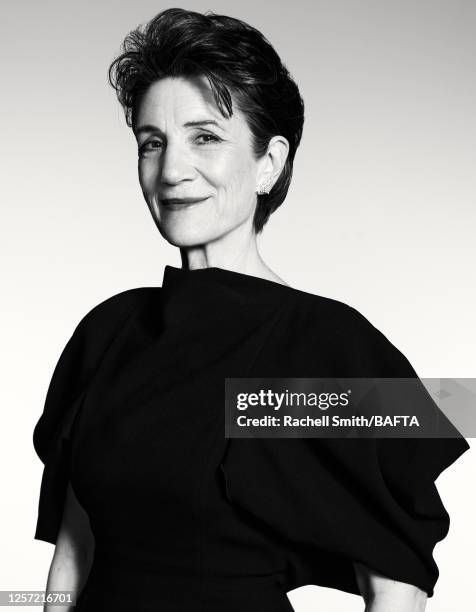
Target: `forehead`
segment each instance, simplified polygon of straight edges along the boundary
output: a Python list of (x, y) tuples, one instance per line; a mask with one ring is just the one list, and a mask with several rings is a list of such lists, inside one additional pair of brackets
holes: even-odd
[(136, 120), (137, 126), (143, 123), (160, 122), (173, 122), (182, 125), (188, 121), (207, 119), (213, 119), (227, 130), (242, 129), (246, 119), (238, 108), (232, 93), (233, 109), (233, 115), (229, 118), (223, 116), (217, 106), (208, 80), (203, 76), (181, 77), (166, 77), (151, 84), (141, 98), (137, 111)]

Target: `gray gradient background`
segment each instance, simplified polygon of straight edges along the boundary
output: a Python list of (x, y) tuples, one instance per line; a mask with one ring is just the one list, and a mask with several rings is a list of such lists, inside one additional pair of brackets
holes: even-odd
[[(264, 31), (299, 84), (307, 108), (303, 140), (296, 158), (293, 182), (286, 202), (270, 221), (261, 240), (263, 256), (276, 271), (292, 286), (347, 302), (362, 312), (407, 356), (421, 377), (475, 377), (475, 265), (476, 2), (458, 0), (338, 1), (303, 2), (183, 2), (177, 6), (203, 11), (207, 9), (241, 18)], [(33, 540), (42, 467), (31, 445), (32, 428), (39, 416), (53, 368), (66, 341), (81, 317), (98, 302), (126, 288), (161, 284), (164, 264), (180, 265), (179, 253), (161, 239), (139, 190), (135, 142), (106, 79), (106, 71), (126, 32), (173, 4), (139, 0), (135, 2), (55, 1), (2, 3), (1, 47), (2, 77), (2, 139), (2, 304), (2, 494), (11, 493), (2, 503), (0, 589), (44, 589), (53, 546)], [(433, 612), (472, 607), (475, 497), (469, 482), (476, 474), (475, 459), (470, 451), (438, 479), (438, 488), (452, 519), (449, 536), (434, 549), (441, 576), (427, 608)], [(297, 612), (363, 610), (361, 598), (309, 585), (288, 595)]]

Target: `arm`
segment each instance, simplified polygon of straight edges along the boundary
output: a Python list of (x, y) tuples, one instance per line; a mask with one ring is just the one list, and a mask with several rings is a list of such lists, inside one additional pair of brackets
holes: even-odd
[(397, 581), (387, 577), (371, 569), (360, 563), (354, 562), (354, 568), (358, 585), (366, 605), (364, 612), (424, 612), (427, 600), (427, 593), (415, 586), (407, 583)]
[[(94, 548), (94, 537), (90, 529), (88, 516), (77, 500), (70, 483), (68, 483), (66, 495), (64, 513), (58, 536), (54, 553), (48, 575), (46, 590), (66, 590), (75, 591), (77, 598), (82, 589), (91, 568)], [(44, 612), (72, 612), (76, 606), (58, 606), (47, 604), (44, 607)]]

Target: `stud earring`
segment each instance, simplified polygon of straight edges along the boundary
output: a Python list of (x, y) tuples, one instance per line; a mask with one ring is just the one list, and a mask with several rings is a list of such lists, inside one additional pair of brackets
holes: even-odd
[(269, 194), (270, 191), (272, 187), (272, 179), (273, 178), (269, 177), (258, 187), (257, 192), (257, 194), (260, 195), (265, 194)]

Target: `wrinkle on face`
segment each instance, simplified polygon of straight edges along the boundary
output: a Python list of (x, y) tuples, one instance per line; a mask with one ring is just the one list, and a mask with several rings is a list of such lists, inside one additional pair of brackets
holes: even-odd
[[(142, 190), (152, 215), (163, 236), (173, 244), (182, 246), (200, 243), (218, 239), (246, 222), (251, 222), (256, 204), (256, 179), (259, 165), (252, 152), (252, 134), (245, 117), (234, 104), (234, 113), (230, 118), (223, 117), (217, 107), (211, 90), (205, 77), (185, 78), (168, 77), (152, 84), (142, 97), (134, 128), (139, 148), (143, 146), (151, 148), (139, 157), (139, 178)], [(197, 206), (173, 212), (161, 203), (163, 197), (200, 197), (210, 195), (209, 199)], [(219, 125), (185, 126), (186, 123), (205, 119), (216, 121)], [(153, 126), (155, 130), (141, 133), (141, 126)]]

